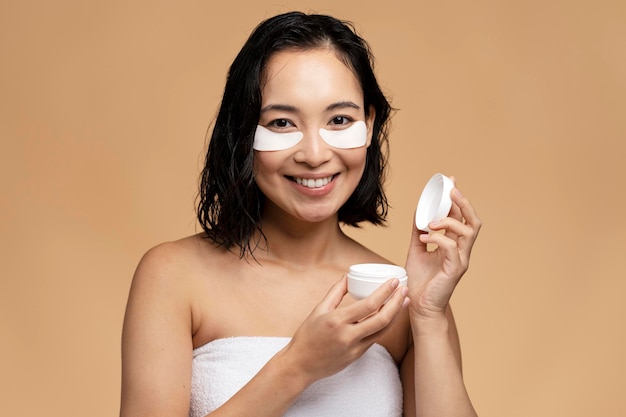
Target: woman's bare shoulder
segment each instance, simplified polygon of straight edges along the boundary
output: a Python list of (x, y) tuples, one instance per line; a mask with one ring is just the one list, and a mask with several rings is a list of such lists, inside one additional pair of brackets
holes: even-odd
[(149, 249), (142, 257), (139, 264), (140, 267), (173, 268), (177, 268), (205, 260), (209, 257), (218, 257), (224, 252), (201, 234), (189, 236), (173, 241), (163, 242)]
[(224, 250), (217, 247), (201, 235), (193, 235), (174, 241), (161, 243), (147, 250), (139, 262), (133, 278), (133, 285), (159, 285), (180, 287), (190, 283), (190, 280), (209, 264), (218, 265), (220, 259), (224, 258)]
[[(154, 332), (146, 337), (155, 337), (160, 339), (165, 334), (164, 330), (169, 325), (168, 332), (173, 334), (179, 331), (180, 340), (192, 340), (202, 328), (202, 323), (209, 317), (218, 321), (221, 313), (217, 310), (213, 301), (223, 293), (219, 281), (226, 267), (237, 255), (215, 245), (201, 235), (196, 235), (157, 245), (148, 250), (141, 259), (133, 277), (126, 310), (125, 329), (126, 339), (139, 335), (147, 328), (155, 328)], [(212, 333), (201, 333), (208, 340), (213, 339)]]

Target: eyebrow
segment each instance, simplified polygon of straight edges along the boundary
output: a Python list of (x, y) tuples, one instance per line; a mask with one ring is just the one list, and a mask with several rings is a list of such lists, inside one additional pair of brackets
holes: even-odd
[(352, 108), (358, 110), (362, 107), (359, 106), (351, 101), (343, 101), (341, 102), (333, 103), (326, 108), (327, 111), (345, 108)]
[[(260, 110), (261, 113), (274, 110), (275, 111), (282, 111), (294, 113), (300, 112), (298, 108), (294, 106), (282, 104), (269, 104)], [(351, 101), (343, 101), (335, 103), (328, 105), (325, 111), (329, 111), (346, 108), (351, 108), (359, 110), (361, 107)]]
[(269, 111), (275, 110), (276, 111), (282, 111), (295, 113), (299, 111), (298, 110), (295, 106), (280, 104), (271, 104), (262, 108), (260, 111), (262, 113)]

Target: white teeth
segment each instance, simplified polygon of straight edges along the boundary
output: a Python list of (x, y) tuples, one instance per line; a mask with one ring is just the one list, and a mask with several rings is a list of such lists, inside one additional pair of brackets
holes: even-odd
[(304, 186), (308, 188), (318, 188), (322, 187), (326, 185), (331, 181), (333, 177), (332, 176), (320, 179), (308, 179), (295, 177), (296, 182), (299, 184)]

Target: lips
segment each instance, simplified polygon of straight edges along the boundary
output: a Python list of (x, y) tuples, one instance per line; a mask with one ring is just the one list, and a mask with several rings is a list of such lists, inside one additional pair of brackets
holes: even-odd
[(291, 177), (295, 182), (301, 185), (311, 189), (320, 188), (328, 184), (333, 180), (334, 176), (328, 176), (328, 177), (313, 179), (309, 178)]

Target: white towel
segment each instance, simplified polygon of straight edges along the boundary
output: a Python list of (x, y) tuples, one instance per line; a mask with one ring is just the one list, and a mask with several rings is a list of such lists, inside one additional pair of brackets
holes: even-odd
[[(330, 377), (317, 381), (305, 390), (286, 413), (284, 417), (348, 417), (352, 416), (385, 417), (402, 416), (402, 388), (397, 367), (389, 352), (381, 345), (375, 344), (359, 359), (340, 372)], [(250, 380), (267, 362), (273, 356), (291, 340), (286, 337), (235, 337), (215, 340), (194, 350), (193, 354), (190, 417), (201, 417), (216, 409), (225, 402)], [(249, 416), (255, 415), (252, 409)]]

